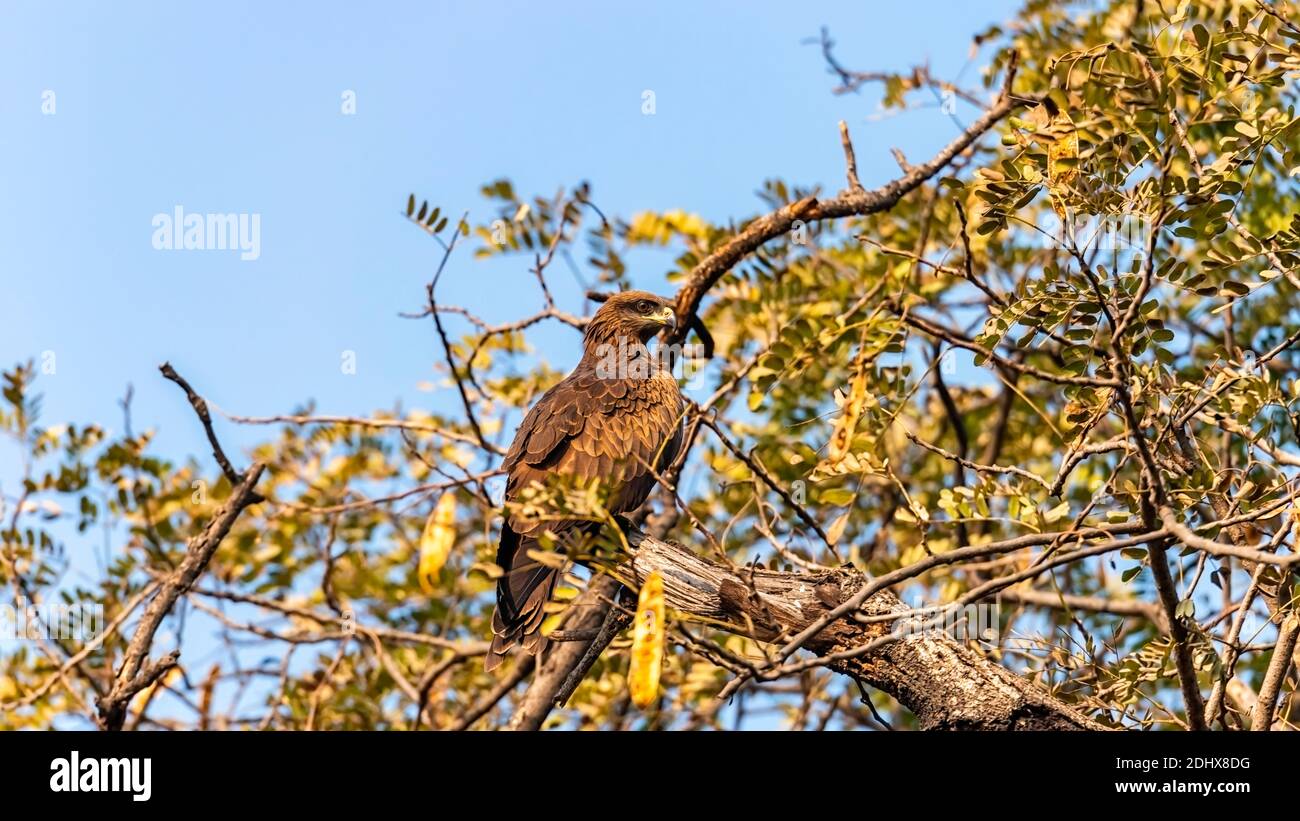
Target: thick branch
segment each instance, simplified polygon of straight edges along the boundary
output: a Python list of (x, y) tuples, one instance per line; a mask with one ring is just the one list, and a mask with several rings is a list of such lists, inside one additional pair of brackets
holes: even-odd
[[(888, 693), (916, 715), (922, 728), (1000, 730), (1047, 729), (1097, 730), (1106, 729), (1039, 688), (948, 637), (927, 630), (888, 642), (889, 620), (841, 618), (812, 636), (803, 646), (820, 657), (875, 643), (872, 651), (828, 661), (827, 666)], [(664, 575), (667, 606), (680, 613), (733, 625), (735, 632), (768, 641), (798, 633), (858, 591), (867, 580), (849, 569), (811, 575), (744, 568), (738, 571), (709, 561), (684, 548), (634, 531), (627, 536), (636, 553), (633, 559), (609, 571), (631, 587), (653, 570)], [(887, 590), (867, 598), (857, 615), (872, 618), (911, 610)]]
[(125, 715), (125, 708), (135, 694), (149, 685), (176, 663), (175, 654), (162, 662), (146, 663), (155, 633), (178, 599), (189, 590), (208, 564), (219, 545), (243, 510), (259, 499), (254, 489), (264, 469), (263, 464), (255, 463), (233, 489), (230, 497), (199, 535), (190, 540), (185, 557), (161, 584), (159, 591), (148, 604), (128, 645), (123, 662), (115, 678), (112, 690), (98, 702), (101, 727), (111, 730), (120, 729)]
[(1271, 729), (1273, 725), (1273, 717), (1283, 682), (1291, 665), (1300, 635), (1300, 617), (1291, 613), (1279, 627), (1277, 642), (1260, 690), (1251, 725), (1251, 730), (1262, 731)]

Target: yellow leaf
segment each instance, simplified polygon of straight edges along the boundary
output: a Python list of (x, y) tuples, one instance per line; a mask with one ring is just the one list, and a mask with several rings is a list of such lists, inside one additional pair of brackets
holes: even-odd
[(826, 533), (828, 542), (833, 545), (838, 543), (844, 532), (850, 517), (852, 510), (847, 510), (836, 518), (827, 529)]
[(658, 693), (665, 636), (665, 613), (662, 575), (656, 570), (646, 578), (640, 591), (634, 626), (634, 634), (628, 683), (631, 700), (638, 708), (645, 709), (654, 703)]
[(456, 507), (454, 493), (449, 491), (441, 496), (434, 510), (426, 522), (420, 541), (420, 555), (417, 577), (422, 590), (427, 594), (432, 594), (439, 572), (447, 559), (456, 537), (455, 525)]
[(469, 572), (474, 573), (481, 573), (491, 580), (495, 581), (504, 575), (504, 571), (498, 564), (487, 562), (477, 562), (470, 568)]
[(1077, 161), (1079, 156), (1079, 144), (1078, 137), (1068, 114), (1061, 111), (1053, 121), (1053, 133), (1055, 138), (1048, 146), (1049, 168), (1049, 178), (1057, 185), (1069, 185), (1078, 175)]
[(525, 553), (530, 560), (535, 561), (544, 566), (557, 570), (561, 570), (565, 569), (567, 562), (566, 555), (557, 551), (548, 549), (529, 549)]
[(855, 372), (850, 385), (849, 393), (842, 405), (842, 412), (833, 431), (827, 454), (827, 463), (832, 467), (839, 464), (849, 453), (853, 436), (868, 400), (867, 391), (868, 368), (879, 351), (869, 350), (866, 341), (866, 327), (864, 326), (855, 363)]
[(138, 716), (143, 709), (148, 706), (159, 689), (169, 687), (182, 677), (181, 667), (177, 666), (172, 668), (143, 692), (143, 696), (135, 699), (131, 707), (132, 716)]
[(1043, 516), (1044, 520), (1049, 523), (1053, 523), (1059, 520), (1064, 516), (1070, 512), (1070, 504), (1068, 500), (1047, 511)]
[(1062, 200), (1071, 184), (1077, 179), (1078, 173), (1079, 143), (1077, 132), (1071, 118), (1065, 110), (1059, 110), (1051, 118), (1043, 136), (1047, 143), (1048, 161), (1048, 184), (1054, 210), (1064, 219), (1064, 208)]

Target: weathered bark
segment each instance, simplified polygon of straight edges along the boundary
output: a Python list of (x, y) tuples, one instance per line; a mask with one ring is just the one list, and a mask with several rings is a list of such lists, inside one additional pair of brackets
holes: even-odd
[[(1108, 729), (1051, 696), (1047, 692), (947, 636), (926, 631), (887, 642), (858, 657), (829, 661), (828, 668), (854, 677), (890, 695), (916, 715), (923, 729), (1019, 730), (1097, 730)], [(634, 589), (653, 570), (663, 574), (667, 606), (679, 612), (735, 626), (733, 631), (766, 641), (795, 635), (860, 589), (867, 580), (849, 569), (814, 575), (741, 568), (739, 572), (709, 561), (686, 548), (633, 531), (627, 535), (635, 551), (633, 560), (609, 569), (613, 576)], [(887, 635), (892, 622), (860, 620), (910, 609), (886, 590), (867, 598), (857, 617), (838, 619), (805, 643), (806, 649), (821, 656), (846, 651)]]

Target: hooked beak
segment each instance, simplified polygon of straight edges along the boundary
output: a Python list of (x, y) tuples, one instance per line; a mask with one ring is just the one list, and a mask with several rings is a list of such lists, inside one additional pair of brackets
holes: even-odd
[(677, 320), (674, 308), (671, 306), (663, 306), (660, 310), (653, 318), (665, 325), (669, 326), (675, 330), (677, 327)]

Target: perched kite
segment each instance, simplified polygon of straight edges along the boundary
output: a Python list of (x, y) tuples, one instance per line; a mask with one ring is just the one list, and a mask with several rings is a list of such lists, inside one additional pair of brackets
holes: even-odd
[[(672, 302), (641, 290), (615, 294), (602, 305), (585, 329), (582, 359), (571, 374), (544, 394), (524, 417), (502, 467), (507, 475), (506, 502), (516, 500), (523, 489), (559, 477), (585, 483), (598, 479), (606, 495), (606, 508), (615, 515), (639, 508), (654, 487), (657, 474), (674, 460), (682, 444), (682, 395), (666, 364), (650, 353), (645, 344), (665, 327), (677, 327)], [(561, 542), (600, 530), (599, 522), (526, 518), (507, 508), (496, 560), (505, 573), (498, 581), (492, 645), (484, 663), (487, 671), (495, 669), (516, 643), (532, 654), (540, 653), (547, 643), (540, 630), (559, 571), (528, 556), (541, 547), (539, 540), (549, 530)]]

